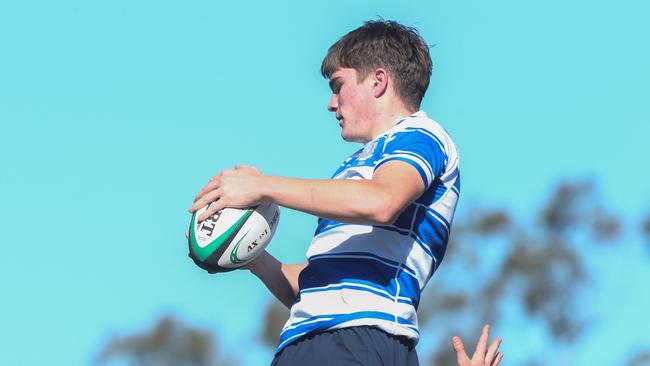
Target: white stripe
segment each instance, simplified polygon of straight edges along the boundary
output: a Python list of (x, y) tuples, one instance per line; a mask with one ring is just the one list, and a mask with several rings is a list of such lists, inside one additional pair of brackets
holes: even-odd
[[(360, 283), (352, 282), (340, 282), (340, 283), (319, 287), (313, 287), (302, 289), (300, 292), (302, 297), (303, 291), (307, 291), (305, 293), (322, 291), (325, 290), (330, 290), (346, 286), (353, 286), (357, 287), (366, 288), (370, 290), (384, 294), (389, 297), (396, 302), (399, 300), (406, 300), (412, 302), (410, 298), (403, 296), (398, 296), (391, 294), (384, 290), (375, 287)], [(399, 282), (397, 282), (398, 289), (397, 293), (399, 293)], [(399, 269), (398, 271), (395, 273), (399, 273)], [(349, 290), (354, 290), (353, 288)]]
[(354, 166), (345, 169), (335, 176), (333, 179), (371, 179), (374, 171), (374, 166)]
[(301, 294), (300, 301), (294, 304), (291, 309), (291, 323), (295, 323), (313, 316), (328, 314), (347, 314), (365, 311), (375, 311), (390, 314), (397, 314), (401, 317), (410, 318), (412, 313), (415, 313), (414, 305), (410, 303), (398, 302), (373, 293), (359, 289), (351, 289), (345, 288), (322, 292), (308, 292)]
[[(396, 271), (394, 276), (394, 280), (396, 284), (395, 304), (397, 305), (397, 304), (401, 287), (399, 282), (398, 279), (399, 272), (401, 268), (401, 264), (398, 269)], [(396, 311), (394, 314), (394, 319), (397, 324), (398, 321), (398, 315)], [(395, 307), (397, 311), (397, 306)]]
[(290, 342), (295, 339), (306, 334), (306, 332), (304, 332), (299, 334), (298, 334), (291, 337), (287, 339), (278, 346), (278, 348), (280, 348), (282, 347), (289, 342)]

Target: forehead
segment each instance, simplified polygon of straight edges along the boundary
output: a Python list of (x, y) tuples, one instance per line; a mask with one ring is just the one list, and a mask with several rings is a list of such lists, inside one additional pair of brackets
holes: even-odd
[(329, 81), (329, 85), (332, 90), (340, 88), (344, 83), (354, 82), (356, 83), (358, 82), (357, 75), (357, 70), (350, 68), (337, 68), (331, 75)]
[(355, 69), (351, 68), (337, 68), (331, 75), (330, 80), (333, 80), (337, 78), (348, 79), (346, 78), (356, 77), (357, 73)]

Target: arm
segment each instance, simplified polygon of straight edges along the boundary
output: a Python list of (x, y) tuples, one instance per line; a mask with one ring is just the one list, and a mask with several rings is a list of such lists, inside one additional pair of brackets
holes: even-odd
[(193, 212), (213, 202), (212, 206), (198, 219), (202, 220), (225, 207), (250, 207), (262, 201), (270, 201), (282, 206), (298, 210), (321, 217), (344, 222), (383, 225), (390, 224), (397, 218), (404, 208), (424, 192), (425, 186), (417, 170), (407, 163), (395, 160), (384, 164), (375, 171), (372, 180), (314, 180), (269, 176), (264, 175), (255, 168), (244, 166), (237, 166), (235, 170), (225, 170), (211, 179), (209, 183), (199, 192), (189, 212)]
[(285, 264), (280, 262), (266, 251), (245, 267), (262, 281), (273, 295), (286, 306), (290, 308), (294, 302), (299, 290), (298, 283), (298, 277), (301, 271), (306, 267), (307, 263), (301, 264)]

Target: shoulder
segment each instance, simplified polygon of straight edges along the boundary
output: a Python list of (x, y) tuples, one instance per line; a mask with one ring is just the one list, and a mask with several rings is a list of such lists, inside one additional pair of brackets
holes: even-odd
[(441, 124), (429, 117), (424, 111), (419, 111), (397, 122), (395, 126), (387, 132), (387, 142), (407, 136), (412, 137), (418, 137), (422, 139), (427, 139), (432, 140), (438, 144), (445, 150), (454, 146), (453, 141), (448, 133)]

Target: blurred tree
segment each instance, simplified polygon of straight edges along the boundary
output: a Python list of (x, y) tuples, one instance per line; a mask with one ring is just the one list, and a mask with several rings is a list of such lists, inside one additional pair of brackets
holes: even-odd
[(286, 322), (289, 316), (289, 309), (283, 304), (273, 297), (271, 301), (267, 306), (265, 312), (260, 337), (263, 343), (273, 348), (277, 346), (279, 334), (282, 328)]
[[(519, 308), (528, 319), (539, 322), (555, 342), (566, 345), (575, 341), (584, 328), (586, 314), (576, 309), (577, 296), (590, 278), (580, 253), (597, 244), (612, 243), (621, 236), (621, 220), (601, 206), (592, 184), (588, 182), (567, 182), (559, 185), (535, 216), (533, 225), (501, 209), (472, 209), (468, 217), (459, 218), (454, 224), (442, 270), (436, 272), (422, 295), (421, 305), (418, 311), (422, 332), (436, 335), (436, 350), (425, 364), (438, 365), (454, 365), (456, 361), (451, 345), (452, 335), (458, 335), (468, 340), (474, 340), (484, 322), (496, 324), (515, 307)], [(267, 344), (275, 346), (280, 329), (286, 320), (288, 312), (278, 301), (272, 301), (267, 309), (262, 337)], [(527, 364), (534, 365), (540, 364), (533, 356)], [(645, 224), (646, 231), (650, 234), (650, 217)]]
[(212, 333), (206, 330), (196, 329), (183, 324), (168, 315), (160, 319), (153, 329), (137, 334), (115, 337), (108, 342), (96, 357), (95, 364), (98, 365), (118, 359), (127, 361), (128, 365), (143, 366), (199, 366), (222, 365), (226, 364), (233, 365), (237, 364), (231, 360), (221, 360), (217, 363), (217, 346)]
[(650, 366), (650, 350), (646, 350), (646, 351), (639, 352), (639, 353), (635, 355), (628, 361), (627, 366)]
[(646, 240), (650, 241), (650, 215), (648, 215), (645, 219), (642, 225), (642, 230), (644, 237), (645, 235)]
[[(536, 220), (532, 225), (501, 210), (475, 209), (467, 220), (456, 223), (449, 245), (449, 254), (443, 263), (443, 269), (437, 272), (423, 295), (427, 304), (419, 313), (424, 328), (428, 327), (443, 335), (430, 363), (434, 365), (454, 365), (454, 357), (446, 343), (454, 333), (471, 339), (484, 322), (496, 324), (510, 312), (520, 309), (529, 320), (538, 321), (548, 332), (551, 340), (559, 345), (574, 343), (583, 330), (588, 314), (579, 310), (575, 301), (589, 279), (582, 252), (599, 243), (612, 243), (621, 236), (620, 220), (602, 206), (590, 182), (570, 182), (560, 184), (551, 195), (548, 201), (534, 216)], [(537, 364), (533, 355), (527, 364)]]

